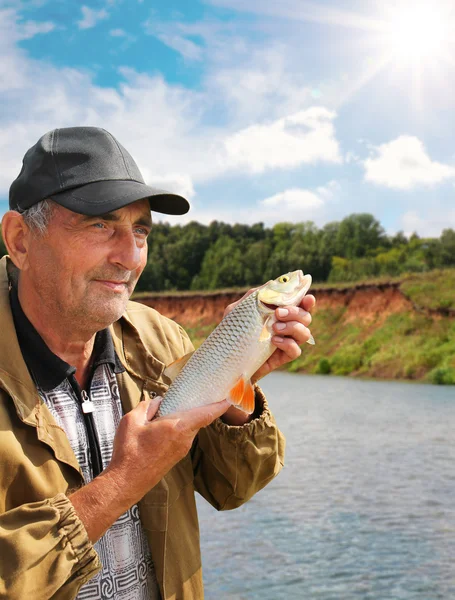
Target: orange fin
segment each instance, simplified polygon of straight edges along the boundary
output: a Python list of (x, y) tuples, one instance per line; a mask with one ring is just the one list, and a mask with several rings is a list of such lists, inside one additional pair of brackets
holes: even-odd
[(229, 397), (234, 405), (238, 405), (241, 403), (244, 392), (245, 386), (245, 381), (242, 375), (229, 393)]
[(240, 406), (239, 406), (242, 410), (248, 414), (252, 414), (255, 409), (255, 394), (253, 386), (249, 379), (245, 384), (245, 389)]
[(255, 407), (255, 395), (253, 387), (250, 380), (245, 380), (243, 376), (241, 376), (229, 393), (229, 398), (235, 406), (248, 414), (253, 414)]
[(183, 368), (194, 353), (193, 351), (192, 351), (173, 362), (166, 367), (163, 374), (173, 381), (177, 376)]

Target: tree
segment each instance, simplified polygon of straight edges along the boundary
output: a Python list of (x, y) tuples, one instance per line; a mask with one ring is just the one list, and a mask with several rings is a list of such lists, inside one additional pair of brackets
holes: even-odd
[(352, 214), (341, 221), (337, 234), (336, 243), (336, 255), (348, 258), (360, 258), (366, 256), (370, 250), (373, 250), (388, 243), (384, 230), (378, 221), (370, 214), (365, 213), (360, 214)]
[(214, 245), (209, 248), (204, 257), (200, 273), (198, 277), (192, 282), (192, 289), (196, 289), (196, 285), (202, 289), (214, 289), (241, 286), (245, 284), (244, 271), (243, 254), (238, 244), (230, 237), (225, 235), (217, 239)]
[(446, 266), (455, 265), (455, 231), (452, 229), (444, 229), (442, 233), (440, 238), (441, 246), (441, 260), (443, 265)]

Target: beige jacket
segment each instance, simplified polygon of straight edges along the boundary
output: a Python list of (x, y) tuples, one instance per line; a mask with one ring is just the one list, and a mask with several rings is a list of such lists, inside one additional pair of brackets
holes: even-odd
[[(10, 310), (5, 257), (0, 262), (0, 597), (10, 600), (73, 599), (80, 587), (100, 569), (100, 561), (67, 495), (84, 483), (81, 470), (64, 431), (56, 424), (45, 404), (41, 401), (21, 355)], [(256, 395), (264, 404), (262, 415), (244, 427), (229, 427), (219, 420), (200, 431), (192, 451), (146, 494), (139, 504), (141, 520), (147, 536), (163, 600), (202, 600), (203, 594), (199, 534), (194, 492), (198, 492), (219, 510), (232, 509), (247, 501), (279, 472), (283, 463), (284, 442), (259, 388)], [(117, 375), (124, 412), (129, 411), (153, 392), (163, 395), (168, 387), (163, 372), (165, 366), (191, 350), (191, 342), (180, 326), (151, 309), (130, 301), (125, 315), (111, 327), (115, 348), (127, 371)]]

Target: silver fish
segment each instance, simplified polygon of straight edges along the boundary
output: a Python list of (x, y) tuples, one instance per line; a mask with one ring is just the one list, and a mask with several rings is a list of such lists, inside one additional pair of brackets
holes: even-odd
[[(250, 414), (254, 411), (254, 391), (250, 378), (277, 348), (270, 342), (273, 334), (272, 326), (276, 322), (275, 311), (276, 307), (297, 306), (309, 289), (312, 279), (310, 275), (304, 275), (301, 269), (284, 275), (263, 285), (241, 301), (224, 318), (198, 349), (175, 362), (166, 369), (165, 373), (173, 382), (166, 393), (157, 413), (160, 416), (220, 401), (226, 398), (233, 405)], [(309, 338), (308, 342), (314, 345), (314, 338)]]

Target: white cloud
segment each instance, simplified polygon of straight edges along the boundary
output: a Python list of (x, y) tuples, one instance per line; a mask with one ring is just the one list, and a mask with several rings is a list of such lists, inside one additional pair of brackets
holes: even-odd
[(113, 37), (126, 37), (127, 35), (125, 31), (121, 29), (113, 29), (109, 31), (109, 34)]
[(311, 220), (321, 225), (326, 219), (333, 209), (333, 205), (342, 190), (339, 183), (335, 181), (330, 181), (325, 186), (321, 186), (313, 190), (301, 188), (290, 188), (262, 200), (258, 201), (254, 210), (250, 210), (250, 216), (245, 215), (246, 219), (242, 222), (256, 222), (261, 221), (269, 225), (282, 221), (291, 221), (298, 222)]
[(297, 188), (291, 188), (267, 198), (259, 202), (263, 205), (266, 206), (286, 208), (311, 209), (321, 207), (324, 203), (324, 199), (315, 193), (309, 190)]
[(407, 190), (423, 185), (429, 186), (437, 184), (449, 179), (455, 178), (455, 167), (431, 160), (422, 142), (416, 137), (403, 135), (388, 143), (378, 146), (374, 151), (375, 157), (364, 160), (365, 174), (365, 180), (391, 188)]
[(53, 31), (56, 27), (54, 23), (50, 22), (43, 22), (27, 21), (22, 23), (21, 22), (18, 32), (20, 40), (29, 39), (33, 37), (38, 34), (45, 34)]
[[(205, 207), (198, 201), (191, 200), (192, 209), (188, 214), (176, 217), (170, 216), (157, 216), (158, 220), (166, 221), (172, 224), (183, 224), (193, 220), (205, 224), (209, 224), (215, 220), (233, 224), (237, 223), (250, 224), (261, 222), (270, 227), (279, 222), (288, 221), (294, 222), (313, 221), (321, 228), (328, 220), (334, 220), (338, 215), (334, 216), (334, 211), (338, 210), (337, 201), (341, 193), (341, 185), (336, 181), (330, 181), (326, 185), (318, 187), (313, 190), (298, 188), (291, 188), (250, 205), (232, 207), (224, 204), (216, 203), (209, 207)], [(175, 187), (171, 191), (179, 191)]]
[(191, 33), (190, 27), (180, 23), (164, 23), (152, 18), (144, 23), (144, 27), (147, 34), (154, 36), (166, 45), (181, 54), (185, 59), (198, 61), (202, 59), (203, 53), (203, 48), (187, 37), (187, 33)]
[(109, 14), (104, 8), (98, 11), (92, 9), (84, 5), (81, 7), (82, 15), (82, 19), (76, 23), (80, 29), (88, 29), (93, 27), (101, 20), (108, 18)]
[(196, 44), (192, 41), (181, 36), (175, 35), (172, 36), (164, 34), (157, 34), (157, 38), (166, 45), (180, 53), (184, 58), (191, 60), (202, 60), (202, 48)]
[(432, 207), (422, 207), (419, 212), (415, 210), (410, 210), (404, 213), (400, 218), (400, 224), (399, 228), (403, 231), (406, 236), (409, 236), (416, 232), (422, 237), (439, 237), (442, 231), (447, 228), (455, 229), (455, 210), (451, 209), (445, 210), (433, 210)]
[(144, 168), (141, 171), (143, 175), (149, 183), (155, 187), (169, 191), (183, 196), (189, 200), (193, 199), (195, 195), (195, 191), (191, 177), (187, 174), (179, 173), (157, 174), (151, 173), (148, 169)]
[(313, 107), (266, 125), (253, 125), (230, 136), (225, 141), (225, 147), (230, 165), (255, 173), (259, 173), (271, 168), (294, 168), (302, 164), (321, 162), (341, 163), (341, 158), (333, 124), (336, 114), (321, 107)]

